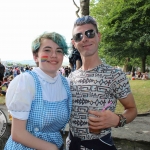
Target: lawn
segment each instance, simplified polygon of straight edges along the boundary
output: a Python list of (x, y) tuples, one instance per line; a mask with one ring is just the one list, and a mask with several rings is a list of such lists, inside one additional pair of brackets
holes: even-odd
[[(138, 114), (144, 113), (150, 111), (150, 80), (129, 80), (129, 81), (131, 88), (132, 93), (134, 97), (138, 112)], [(123, 110), (123, 108), (119, 101), (118, 100), (116, 111), (117, 113), (121, 113)]]
[[(144, 80), (129, 80), (130, 86), (131, 86), (131, 90), (135, 100), (138, 111), (138, 114), (144, 113), (150, 111), (150, 80), (142, 81)], [(119, 101), (118, 101), (116, 109), (116, 113), (122, 113), (124, 109), (123, 108)], [(0, 96), (0, 104), (4, 104), (5, 101), (5, 97), (4, 96)]]
[(5, 102), (5, 97), (1, 95), (0, 96), (0, 104), (4, 104)]

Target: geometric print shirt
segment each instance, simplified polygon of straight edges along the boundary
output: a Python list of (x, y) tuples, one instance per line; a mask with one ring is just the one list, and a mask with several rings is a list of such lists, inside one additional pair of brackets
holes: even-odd
[(81, 140), (84, 140), (99, 139), (103, 137), (111, 132), (111, 129), (109, 128), (102, 130), (101, 130), (100, 134), (94, 134), (89, 132), (88, 121), (88, 110), (97, 110), (101, 111), (105, 105), (109, 103), (110, 102), (112, 102), (111, 106), (108, 109), (113, 112), (114, 112), (116, 107), (117, 101), (119, 99), (125, 98), (131, 92), (129, 83), (127, 78), (126, 77), (125, 73), (122, 71), (106, 64), (100, 64), (100, 65), (91, 70), (83, 71), (81, 68), (73, 72), (69, 75), (70, 85), (72, 96), (72, 104), (73, 104), (69, 125), (69, 127), (73, 135), (73, 136), (81, 138)]

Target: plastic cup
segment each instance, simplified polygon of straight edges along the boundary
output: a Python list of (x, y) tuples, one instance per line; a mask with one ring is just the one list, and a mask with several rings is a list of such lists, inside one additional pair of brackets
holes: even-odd
[[(89, 132), (93, 134), (100, 134), (101, 130), (102, 129), (93, 129), (89, 128)], [(97, 116), (90, 114), (88, 115), (91, 117), (97, 117)]]

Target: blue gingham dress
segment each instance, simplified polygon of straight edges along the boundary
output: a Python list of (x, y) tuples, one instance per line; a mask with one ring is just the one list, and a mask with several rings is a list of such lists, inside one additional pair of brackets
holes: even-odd
[[(59, 149), (63, 143), (63, 140), (60, 131), (62, 129), (64, 129), (66, 124), (69, 120), (72, 104), (72, 97), (70, 92), (70, 88), (66, 79), (62, 76), (61, 77), (63, 83), (67, 92), (67, 94), (68, 98), (61, 101), (51, 102), (43, 100), (42, 91), (41, 87), (40, 82), (36, 73), (32, 71), (28, 71), (33, 77), (34, 78), (36, 91), (35, 98), (32, 102), (31, 106), (31, 110), (29, 114), (29, 119), (28, 117), (26, 128), (30, 133), (36, 137), (52, 143), (56, 144)], [(4, 150), (34, 150), (31, 148), (29, 148), (23, 145), (12, 140), (12, 137), (10, 136), (5, 146)]]

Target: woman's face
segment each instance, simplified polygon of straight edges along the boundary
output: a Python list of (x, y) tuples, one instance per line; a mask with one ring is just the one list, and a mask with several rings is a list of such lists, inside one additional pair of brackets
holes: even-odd
[(34, 56), (35, 61), (39, 63), (39, 68), (44, 72), (52, 77), (55, 77), (57, 72), (61, 66), (63, 61), (64, 54), (63, 51), (56, 43), (49, 39), (42, 39), (41, 41), (41, 45), (39, 49), (38, 54), (37, 56)]

